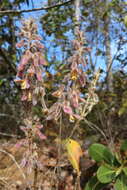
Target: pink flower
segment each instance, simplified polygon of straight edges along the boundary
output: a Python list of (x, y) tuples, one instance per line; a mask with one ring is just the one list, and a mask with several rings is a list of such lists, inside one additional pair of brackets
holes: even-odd
[(81, 120), (82, 119), (80, 115), (74, 114), (73, 115), (76, 119)]
[(39, 43), (41, 42), (36, 42), (36, 44), (37, 48), (42, 49), (44, 48), (43, 44)]
[(39, 136), (41, 140), (45, 140), (47, 137), (38, 130), (36, 132), (38, 136)]
[(68, 114), (71, 115), (73, 115), (73, 112), (71, 107), (69, 106), (63, 106), (63, 111)]
[(21, 40), (20, 42), (16, 44), (16, 47), (20, 48), (24, 46), (24, 40)]
[(23, 145), (27, 144), (27, 140), (23, 139), (21, 140), (14, 145), (16, 146), (14, 147), (19, 148)]
[(39, 60), (38, 55), (34, 55), (33, 62), (35, 67), (38, 67), (39, 65)]
[(40, 57), (39, 61), (41, 65), (47, 65), (47, 63), (45, 59), (41, 56)]
[(77, 91), (73, 91), (71, 95), (71, 100), (72, 104), (76, 109), (79, 105), (79, 101), (78, 103), (79, 97), (78, 98), (79, 95)]
[(18, 68), (18, 72), (19, 70), (20, 72), (24, 70), (25, 66), (24, 64), (20, 64)]
[(23, 167), (27, 166), (28, 162), (26, 158), (23, 158), (21, 162), (21, 167)]
[[(25, 65), (28, 63), (29, 57), (26, 55), (24, 55), (21, 60), (21, 62), (19, 67), (23, 67)], [(21, 65), (22, 65), (23, 66), (21, 66)]]
[(32, 66), (27, 70), (27, 74), (28, 72), (30, 76), (33, 76), (35, 74), (35, 70), (33, 66)]
[(37, 35), (35, 36), (35, 40), (40, 40), (38, 41), (42, 40), (41, 36)]
[(25, 94), (23, 94), (21, 98), (21, 101), (23, 101), (27, 100), (27, 95)]
[(36, 76), (37, 76), (37, 80), (40, 81), (42, 80), (42, 73), (39, 71), (37, 71)]
[(41, 129), (43, 128), (43, 125), (39, 124), (38, 125), (37, 123), (36, 128)]

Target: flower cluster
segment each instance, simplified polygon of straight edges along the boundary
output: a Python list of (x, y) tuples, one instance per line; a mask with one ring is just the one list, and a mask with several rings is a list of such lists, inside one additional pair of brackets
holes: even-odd
[(24, 109), (25, 115), (24, 124), (25, 125), (20, 127), (21, 129), (25, 134), (25, 138), (19, 141), (16, 145), (18, 148), (23, 145), (27, 147), (27, 148), (24, 154), (24, 157), (21, 163), (22, 167), (27, 167), (27, 170), (30, 172), (35, 169), (40, 167), (38, 161), (37, 144), (35, 143), (35, 139), (38, 138), (45, 141), (46, 137), (41, 131), (43, 127), (41, 123), (39, 118), (33, 114), (32, 107), (36, 105), (36, 104), (40, 102), (45, 109), (46, 106), (44, 100), (45, 93), (44, 80), (45, 70), (44, 66), (48, 64), (47, 63), (44, 57), (44, 47), (42, 43), (39, 41), (41, 41), (41, 37), (37, 34), (37, 26), (32, 18), (24, 21), (20, 32), (19, 35), (22, 39), (21, 40), (16, 46), (25, 52), (22, 56), (21, 61), (18, 68), (17, 77), (15, 81), (21, 85), (22, 93), (22, 95), (21, 100), (26, 103), (24, 103)]
[[(34, 118), (24, 119), (24, 122), (25, 126), (21, 126), (20, 129), (24, 132), (26, 137), (28, 138), (24, 139), (23, 139), (16, 144), (17, 147), (20, 147), (22, 145), (28, 145), (29, 143), (30, 138), (31, 140), (37, 137), (35, 136), (38, 136), (41, 140), (45, 140), (46, 138), (46, 137), (41, 131), (41, 130), (43, 127), (43, 126), (40, 122), (38, 117), (36, 115)], [(25, 127), (26, 126), (28, 127)]]
[(37, 144), (33, 141), (37, 138), (42, 139), (40, 140), (45, 140), (46, 138), (46, 137), (41, 131), (41, 130), (43, 127), (43, 126), (40, 122), (38, 117), (36, 115), (34, 118), (24, 119), (24, 122), (25, 126), (22, 126), (20, 127), (21, 129), (25, 134), (25, 138), (19, 141), (15, 146), (18, 148), (21, 148), (19, 147), (23, 146), (27, 147), (26, 151), (24, 152), (22, 161), (21, 162), (21, 166), (26, 168), (27, 169), (27, 173), (31, 173), (36, 167), (39, 168), (43, 167), (39, 161), (38, 156), (38, 149)]
[(45, 91), (43, 85), (43, 77), (45, 70), (44, 71), (44, 66), (48, 64), (47, 63), (44, 57), (44, 47), (42, 43), (39, 41), (41, 41), (41, 37), (38, 35), (37, 34), (37, 25), (35, 24), (33, 19), (31, 19), (24, 22), (23, 21), (23, 26), (19, 35), (22, 39), (17, 45), (18, 48), (21, 48), (25, 50), (18, 68), (18, 70), (16, 82), (21, 84), (21, 88), (23, 92), (22, 98), (22, 101), (28, 101), (33, 103), (33, 105), (36, 105), (38, 101), (40, 96), (44, 96), (45, 95)]
[(81, 120), (89, 113), (92, 108), (94, 104), (96, 104), (98, 100), (97, 96), (94, 91), (95, 91), (96, 82), (98, 79), (98, 73), (95, 77), (91, 83), (88, 89), (88, 93), (84, 95), (81, 91), (81, 88), (84, 88), (86, 84), (87, 79), (86, 74), (86, 64), (87, 64), (84, 58), (84, 54), (89, 51), (90, 51), (90, 48), (84, 47), (85, 40), (82, 32), (78, 30), (77, 31), (77, 39), (73, 41), (73, 54), (68, 60), (68, 62), (70, 66), (69, 71), (64, 78), (63, 82), (64, 83), (59, 86), (58, 90), (53, 93), (52, 95), (58, 98), (57, 102), (53, 104), (49, 110), (47, 120), (53, 119), (58, 120), (63, 110), (64, 113), (69, 115), (69, 118), (70, 122), (74, 122), (76, 119)]

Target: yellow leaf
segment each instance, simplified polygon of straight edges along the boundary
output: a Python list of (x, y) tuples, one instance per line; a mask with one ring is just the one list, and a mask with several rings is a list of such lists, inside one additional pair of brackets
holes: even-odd
[(78, 175), (80, 174), (80, 170), (79, 165), (80, 157), (81, 157), (83, 153), (82, 154), (82, 150), (78, 142), (74, 140), (69, 138), (69, 139), (64, 140), (63, 142), (65, 147), (67, 151), (68, 158), (71, 163), (73, 167), (76, 171)]
[(32, 99), (32, 95), (30, 91), (28, 94), (28, 101), (31, 101)]
[(124, 23), (127, 28), (127, 14), (124, 18)]
[(43, 86), (49, 89), (53, 88), (52, 87), (52, 82), (46, 82), (42, 85), (45, 85)]
[(58, 77), (60, 77), (62, 74), (63, 73), (57, 72), (56, 75)]
[(70, 122), (74, 123), (75, 119), (72, 115), (70, 115), (69, 120)]
[(22, 80), (21, 85), (21, 89), (26, 89), (27, 87), (27, 81), (26, 80)]
[(73, 70), (71, 73), (71, 79), (73, 80), (77, 80), (78, 74), (76, 70)]

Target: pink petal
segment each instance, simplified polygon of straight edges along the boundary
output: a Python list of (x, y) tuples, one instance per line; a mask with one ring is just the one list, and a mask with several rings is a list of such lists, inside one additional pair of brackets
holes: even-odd
[(31, 74), (34, 74), (35, 72), (35, 71), (34, 67), (30, 67), (27, 72)]
[(64, 112), (70, 115), (74, 114), (73, 113), (72, 108), (68, 106), (64, 106), (63, 109)]
[(28, 63), (29, 57), (28, 59), (27, 55), (24, 55), (21, 60), (21, 61), (20, 65), (24, 66), (25, 65)]
[(37, 64), (39, 64), (39, 60), (37, 55), (35, 55), (34, 58), (33, 62), (35, 67), (36, 67), (40, 66)]
[(37, 134), (40, 138), (41, 140), (45, 140), (47, 137), (38, 130), (37, 129)]
[(20, 48), (24, 46), (24, 40), (21, 40), (20, 42), (16, 44), (16, 47)]
[(36, 128), (41, 129), (43, 128), (43, 125), (39, 124), (38, 125), (37, 123)]
[(36, 46), (40, 49), (43, 49), (44, 47), (44, 45), (39, 42), (36, 42)]
[(40, 40), (38, 41), (42, 40), (42, 37), (38, 35), (36, 35), (35, 40)]
[(18, 71), (23, 71), (25, 69), (25, 65), (21, 63), (20, 64), (18, 68)]
[(16, 149), (17, 148), (20, 148), (21, 146), (26, 144), (26, 140), (24, 139), (21, 140), (15, 144)]
[(47, 64), (46, 60), (42, 57), (40, 57), (40, 64), (43, 65), (47, 65)]
[(28, 163), (26, 158), (23, 158), (21, 162), (21, 167), (25, 167)]
[(23, 101), (27, 100), (27, 95), (25, 94), (23, 94), (21, 98), (21, 101)]
[(78, 94), (75, 92), (74, 91), (71, 98), (72, 104), (76, 109), (79, 105), (78, 100)]
[(82, 119), (80, 115), (74, 114), (73, 115), (76, 119), (81, 120)]
[(27, 128), (23, 126), (20, 126), (20, 129), (25, 132), (26, 130), (27, 132)]
[(42, 73), (40, 71), (36, 73), (37, 79), (39, 81), (43, 80), (42, 79)]

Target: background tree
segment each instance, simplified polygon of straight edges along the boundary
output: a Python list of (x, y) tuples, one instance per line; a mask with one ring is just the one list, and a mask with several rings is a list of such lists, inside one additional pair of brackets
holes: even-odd
[[(102, 107), (103, 104), (107, 106), (107, 110), (109, 109), (111, 110), (111, 116), (114, 113), (117, 118), (121, 108), (118, 108), (117, 99), (118, 94), (113, 92), (116, 92), (114, 84), (114, 78), (118, 70), (124, 73), (124, 76), (126, 76), (126, 47), (125, 49), (126, 41), (125, 37), (126, 35), (126, 30), (124, 22), (126, 13), (126, 2), (119, 0), (107, 1), (89, 0), (81, 1), (80, 7), (81, 11), (80, 27), (84, 32), (86, 36), (86, 40), (85, 45), (91, 48), (92, 47), (91, 51), (87, 52), (85, 56), (85, 62), (90, 61), (89, 69), (87, 72), (90, 80), (96, 68), (101, 67), (102, 71), (102, 76), (98, 84), (98, 93), (100, 97), (100, 104)], [(61, 6), (55, 6), (57, 3), (60, 4), (65, 3), (65, 1), (51, 1), (47, 1), (47, 5), (55, 8), (44, 9), (45, 11), (42, 16), (41, 21), (43, 32), (42, 31), (43, 38), (49, 43), (46, 43), (46, 57), (48, 62), (48, 66), (46, 66), (47, 74), (47, 78), (48, 76), (51, 82), (44, 84), (49, 87), (49, 92), (53, 90), (52, 84), (53, 80), (58, 83), (62, 80), (61, 76), (62, 72), (67, 74), (68, 70), (67, 58), (71, 54), (70, 50), (71, 48), (69, 40), (74, 39), (74, 29), (76, 24), (75, 19), (74, 2), (73, 0)], [(15, 49), (14, 47), (17, 37), (15, 32), (14, 34), (15, 26), (17, 30), (16, 22), (21, 14), (17, 13), (14, 11), (14, 13), (9, 13), (6, 17), (5, 14), (1, 14), (1, 22), (3, 22), (3, 25), (1, 25), (1, 34), (4, 36), (1, 40), (1, 58), (2, 62), (1, 67), (2, 67), (1, 72), (4, 68), (6, 74), (9, 70), (7, 77), (11, 75), (7, 84), (2, 78), (1, 82), (2, 96), (8, 97), (13, 99), (13, 101), (17, 101), (17, 99), (9, 96), (10, 90), (8, 90), (9, 94), (7, 95), (7, 87), (5, 87), (5, 84), (9, 86), (13, 95), (17, 94), (17, 86), (14, 91), (14, 86), (12, 81), (13, 75), (15, 71), (15, 67), (16, 59), (20, 58), (15, 53)], [(19, 1), (7, 2), (3, 1), (1, 10), (13, 9), (13, 10), (21, 9), (21, 3), (25, 3), (29, 6), (30, 1)], [(96, 117), (93, 121), (100, 127), (105, 126), (106, 129), (107, 124), (103, 124), (103, 116), (100, 114), (101, 120)], [(102, 113), (101, 110), (103, 108), (99, 107), (99, 113)], [(3, 64), (6, 59), (7, 64)], [(49, 94), (49, 99), (53, 100), (52, 99)], [(57, 69), (60, 72), (56, 72)], [(6, 75), (4, 75), (6, 81)], [(83, 92), (86, 89), (82, 89)], [(6, 91), (6, 96), (5, 94), (5, 89)], [(115, 111), (112, 112), (115, 108)]]
[[(18, 59), (18, 55), (16, 52), (16, 48), (17, 36), (16, 31), (17, 33), (18, 27), (16, 26), (16, 22), (22, 17), (19, 15), (11, 14), (0, 14), (0, 105), (1, 109), (0, 114), (0, 128), (2, 132), (6, 132), (5, 131), (5, 126), (9, 126), (6, 130), (11, 133), (12, 133), (12, 127), (16, 133), (17, 129), (17, 123), (20, 119), (19, 118), (19, 111), (18, 106), (19, 108), (18, 97), (18, 89), (16, 85), (15, 87), (14, 80), (16, 73), (16, 65), (19, 58)], [(17, 8), (21, 8), (22, 3), (27, 3), (25, 4), (29, 5), (29, 1), (27, 0), (18, 0), (12, 1), (8, 0), (6, 1), (1, 1), (0, 11), (7, 10), (16, 10)]]

